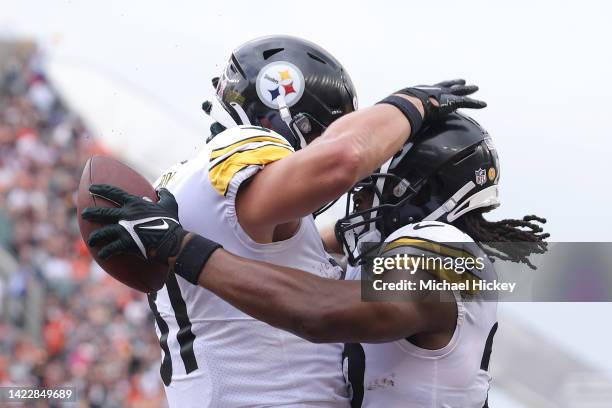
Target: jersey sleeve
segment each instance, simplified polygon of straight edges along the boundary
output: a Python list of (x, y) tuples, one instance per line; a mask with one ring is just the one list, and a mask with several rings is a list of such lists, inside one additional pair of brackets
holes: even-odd
[(419, 269), (432, 275), (438, 279), (454, 283), (464, 282), (468, 280), (481, 280), (489, 267), (490, 263), (482, 249), (476, 244), (472, 238), (452, 225), (435, 221), (424, 221), (419, 223), (406, 225), (393, 233), (385, 240), (381, 255), (385, 257), (390, 257), (398, 255), (407, 255), (414, 258), (420, 258)]
[(264, 128), (248, 126), (241, 126), (226, 130), (213, 138), (209, 143), (210, 153), (208, 171), (208, 177), (213, 187), (220, 195), (228, 197), (235, 196), (240, 184), (265, 166), (289, 155), (295, 151), (285, 138), (274, 132)]

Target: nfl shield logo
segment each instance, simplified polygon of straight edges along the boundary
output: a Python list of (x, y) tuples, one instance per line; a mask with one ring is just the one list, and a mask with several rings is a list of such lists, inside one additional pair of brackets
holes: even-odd
[(486, 183), (486, 171), (482, 168), (475, 171), (475, 180), (476, 184), (481, 186), (482, 185)]

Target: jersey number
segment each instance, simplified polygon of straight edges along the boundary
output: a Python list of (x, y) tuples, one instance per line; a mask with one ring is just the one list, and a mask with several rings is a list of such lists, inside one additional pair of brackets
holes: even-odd
[(342, 356), (343, 366), (343, 372), (347, 383), (348, 383), (350, 391), (349, 395), (351, 399), (351, 408), (358, 408), (362, 406), (364, 395), (365, 354), (364, 350), (360, 343), (345, 343)]
[[(177, 333), (177, 340), (180, 346), (180, 353), (187, 375), (198, 368), (194, 352), (193, 345), (195, 337), (191, 329), (192, 325), (187, 313), (186, 305), (181, 293), (175, 274), (170, 272), (166, 286), (171, 304), (179, 329)], [(171, 383), (172, 373), (172, 362), (167, 340), (169, 333), (169, 327), (159, 313), (155, 301), (158, 293), (148, 294), (149, 305), (154, 315), (161, 334), (159, 341), (164, 354), (160, 370), (162, 381), (167, 386)]]
[(157, 189), (155, 190), (162, 188), (166, 188), (171, 179), (173, 178), (176, 173), (177, 172), (170, 172), (163, 174), (158, 184), (155, 188)]
[[(498, 326), (497, 321), (492, 327), (487, 338), (481, 361), (480, 369), (485, 371), (489, 371), (490, 356), (491, 356), (493, 340), (496, 333)], [(483, 407), (484, 408), (489, 408), (488, 401), (488, 395), (487, 398)]]

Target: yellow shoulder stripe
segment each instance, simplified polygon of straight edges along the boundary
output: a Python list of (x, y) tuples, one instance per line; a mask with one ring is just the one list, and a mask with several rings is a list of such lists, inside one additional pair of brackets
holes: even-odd
[(400, 237), (389, 243), (384, 247), (383, 253), (398, 247), (407, 246), (413, 247), (441, 255), (447, 257), (452, 257), (475, 258), (474, 255), (464, 250), (460, 250), (444, 244), (408, 237)]
[(282, 144), (290, 147), (287, 141), (283, 139), (271, 136), (255, 136), (253, 137), (246, 138), (227, 146), (217, 148), (212, 150), (210, 158), (211, 161), (226, 154), (239, 147), (249, 143), (263, 142), (267, 141)]
[(263, 166), (281, 159), (291, 154), (293, 151), (290, 147), (286, 147), (275, 145), (265, 145), (254, 149), (237, 152), (215, 164), (209, 171), (209, 179), (217, 192), (222, 195), (226, 195), (230, 182), (239, 171), (251, 165), (259, 165)]
[[(386, 245), (382, 253), (383, 255), (393, 249), (401, 247), (410, 247), (419, 249), (445, 257), (456, 258), (468, 258), (477, 259), (474, 255), (466, 251), (455, 248), (439, 243), (432, 242), (420, 239), (408, 237), (400, 237)], [(446, 281), (452, 283), (460, 283), (468, 281), (474, 282), (480, 280), (480, 278), (467, 270), (462, 273), (458, 273), (452, 268), (446, 267), (444, 262), (426, 262), (421, 269), (426, 272), (431, 274), (441, 281)], [(468, 290), (468, 294), (475, 294), (477, 290), (472, 289)], [(470, 288), (475, 287), (471, 283)]]

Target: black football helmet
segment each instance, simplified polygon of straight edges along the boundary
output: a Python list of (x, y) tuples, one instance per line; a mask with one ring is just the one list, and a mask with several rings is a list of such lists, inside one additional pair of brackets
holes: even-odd
[[(382, 166), (380, 171), (361, 181), (347, 195), (346, 216), (337, 222), (335, 232), (352, 265), (360, 263), (364, 253), (358, 255), (354, 252), (359, 239), (374, 228), (379, 232), (379, 245), (394, 231), (407, 224), (425, 220), (435, 220), (450, 223), (467, 212), (477, 208), (498, 206), (500, 202), (498, 197), (499, 165), (497, 153), (490, 136), (475, 120), (459, 113), (453, 113), (443, 120), (432, 123), (418, 134), (415, 139), (407, 142), (399, 152)], [(373, 192), (372, 207), (362, 210), (355, 210), (352, 205), (354, 195), (364, 188)], [(369, 248), (367, 253), (377, 250), (378, 246), (374, 245)]]
[(348, 74), (341, 64), (329, 53), (317, 45), (299, 38), (287, 36), (268, 36), (249, 41), (234, 50), (221, 76), (212, 80), (216, 90), (216, 94), (212, 101), (203, 103), (204, 110), (217, 122), (225, 128), (241, 125), (259, 125), (273, 130), (284, 136), (296, 150), (303, 147), (321, 134), (335, 120), (343, 115), (354, 111), (357, 107), (356, 91)]

